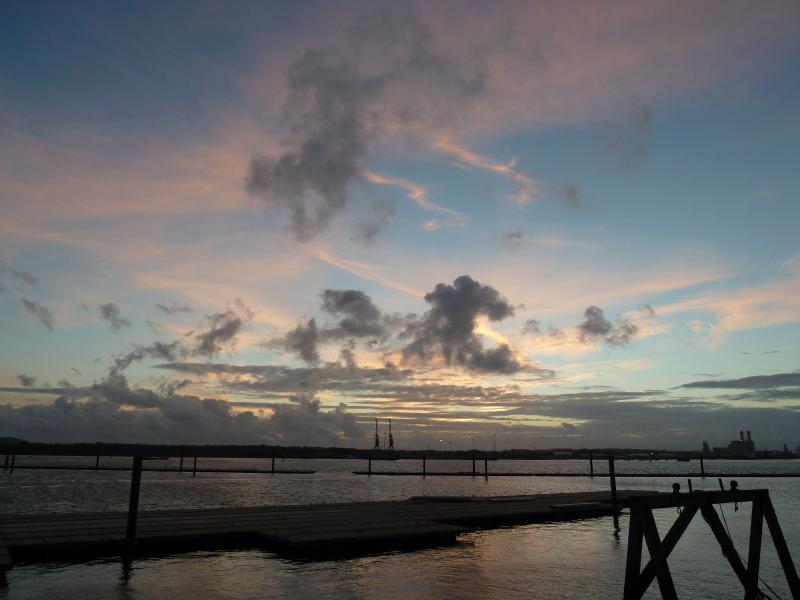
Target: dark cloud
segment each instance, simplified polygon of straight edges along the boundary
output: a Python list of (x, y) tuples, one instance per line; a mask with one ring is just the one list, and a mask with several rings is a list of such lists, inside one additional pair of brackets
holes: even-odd
[(163, 312), (167, 315), (172, 316), (182, 313), (192, 313), (193, 309), (189, 306), (185, 304), (180, 304), (176, 302), (171, 303), (173, 304), (167, 305), (159, 303), (155, 305), (155, 308)]
[(17, 378), (21, 386), (28, 388), (34, 386), (37, 378), (30, 376), (23, 374), (17, 374)]
[(384, 10), (365, 15), (355, 21), (349, 33), (347, 47), (342, 51), (312, 49), (304, 52), (288, 70), (288, 93), (284, 109), (288, 135), (284, 141), (285, 151), (275, 156), (256, 155), (252, 158), (247, 179), (247, 190), (271, 206), (288, 214), (292, 231), (299, 240), (305, 241), (325, 230), (334, 216), (344, 208), (354, 182), (365, 184), (362, 165), (371, 144), (385, 127), (401, 121), (407, 126), (440, 123), (453, 118), (454, 108), (465, 104), (465, 100), (483, 92), (483, 79), (479, 76), (464, 78), (460, 67), (437, 53), (430, 31), (412, 15)]
[(387, 333), (383, 323), (383, 315), (368, 295), (361, 291), (355, 290), (339, 290), (327, 289), (322, 292), (322, 310), (330, 315), (343, 317), (339, 322), (335, 331), (329, 330), (328, 335), (337, 336), (341, 333), (341, 337), (382, 337)]
[(525, 237), (521, 229), (515, 229), (503, 232), (498, 237), (500, 245), (509, 250), (515, 250), (520, 247)]
[(716, 379), (690, 382), (679, 387), (684, 388), (728, 389), (764, 389), (786, 387), (800, 387), (800, 371), (786, 373), (781, 373), (770, 375), (761, 375), (751, 376), (735, 379), (722, 380)]
[(574, 184), (568, 183), (557, 188), (557, 193), (568, 206), (575, 209), (581, 208), (583, 204), (581, 189)]
[(122, 316), (120, 308), (115, 304), (110, 302), (99, 306), (98, 307), (100, 316), (111, 325), (112, 329), (118, 330), (126, 327), (130, 327), (131, 325), (130, 321), (126, 319)]
[(617, 346), (625, 345), (635, 336), (638, 331), (637, 326), (629, 321), (625, 320), (620, 320), (615, 324), (606, 319), (602, 309), (594, 305), (587, 308), (584, 314), (585, 320), (577, 326), (579, 333), (579, 338), (581, 342), (592, 342), (600, 340), (604, 341), (610, 345)]
[(253, 318), (253, 312), (238, 299), (233, 306), (224, 311), (206, 316), (204, 321), (205, 331), (194, 334), (196, 344), (191, 353), (212, 358), (223, 351), (232, 349), (235, 345), (237, 336)]
[(524, 323), (522, 330), (522, 335), (532, 335), (536, 336), (542, 334), (541, 326), (541, 322), (535, 319), (529, 319)]
[(320, 358), (317, 347), (320, 336), (315, 319), (311, 317), (305, 325), (300, 324), (294, 329), (287, 333), (285, 337), (267, 344), (274, 347), (278, 347), (295, 354), (309, 364), (319, 364)]
[(354, 233), (352, 237), (353, 241), (361, 242), (368, 245), (373, 243), (382, 229), (394, 220), (395, 216), (395, 212), (394, 207), (391, 202), (385, 199), (381, 199), (370, 205), (370, 218), (356, 224)]
[(22, 298), (21, 301), (26, 310), (33, 316), (43, 325), (49, 330), (53, 330), (55, 326), (55, 321), (52, 312), (46, 307), (38, 302), (24, 298)]
[(150, 345), (146, 346), (139, 345), (135, 346), (133, 350), (124, 355), (115, 358), (111, 368), (111, 373), (120, 373), (134, 362), (138, 362), (148, 358), (170, 361), (174, 361), (189, 355), (189, 351), (177, 340), (170, 343), (157, 341)]
[(33, 287), (38, 285), (38, 278), (29, 273), (24, 271), (20, 271), (10, 267), (10, 272), (19, 280), (26, 285)]
[(184, 444), (245, 444), (282, 443), (287, 445), (305, 443), (306, 439), (327, 441), (336, 435), (357, 439), (362, 436), (362, 430), (353, 415), (349, 414), (342, 404), (327, 411), (312, 394), (297, 396), (287, 403), (273, 407), (272, 416), (258, 416), (253, 411), (241, 410), (222, 400), (173, 393), (161, 394), (148, 389), (130, 387), (124, 376), (116, 375), (88, 388), (66, 390), (52, 403), (21, 406), (0, 405), (0, 436), (11, 436), (34, 441), (63, 442), (128, 442)]
[(456, 364), (469, 370), (481, 372), (513, 373), (520, 370), (521, 366), (508, 346), (504, 344), (493, 350), (485, 350), (481, 341), (475, 332), (478, 317), (483, 316), (494, 322), (502, 320), (514, 314), (513, 306), (494, 288), (479, 283), (466, 275), (457, 278), (452, 285), (439, 283), (432, 292), (426, 294), (425, 299), (432, 307), (423, 317), (408, 326), (402, 335), (413, 340), (403, 348), (404, 359), (418, 358), (424, 361), (440, 356), (447, 365)]
[(645, 157), (648, 151), (652, 135), (652, 110), (650, 106), (638, 99), (632, 99), (622, 109), (621, 117), (613, 123), (609, 123), (598, 128), (598, 132), (607, 157), (617, 167), (627, 171), (635, 170)]
[(340, 319), (321, 328), (314, 317), (302, 323), (282, 337), (265, 342), (265, 347), (278, 348), (296, 355), (310, 364), (316, 364), (320, 362), (319, 345), (325, 342), (345, 340), (366, 339), (370, 347), (385, 342), (392, 333), (400, 330), (416, 316), (412, 315), (390, 314), (382, 313), (367, 294), (361, 291), (350, 289), (342, 290), (326, 289), (321, 294), (321, 310), (326, 314)]

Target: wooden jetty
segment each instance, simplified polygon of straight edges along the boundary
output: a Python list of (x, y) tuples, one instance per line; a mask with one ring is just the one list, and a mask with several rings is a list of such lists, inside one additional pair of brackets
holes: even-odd
[[(134, 527), (136, 549), (160, 549), (173, 546), (192, 547), (229, 543), (263, 544), (305, 554), (364, 551), (379, 548), (437, 544), (455, 541), (456, 536), (472, 529), (546, 521), (560, 521), (616, 514), (610, 491), (501, 497), (419, 497), (402, 501), (183, 510), (140, 511)], [(54, 556), (114, 553), (129, 549), (130, 520), (127, 512), (24, 514), (0, 514), (0, 534), (11, 560), (28, 562), (41, 560)], [(618, 505), (626, 505), (628, 497), (642, 492), (618, 491), (617, 498)]]
[[(739, 490), (737, 482), (733, 481), (729, 490), (681, 493), (679, 484), (673, 484), (673, 494), (629, 496), (630, 516), (624, 594), (624, 600), (640, 600), (654, 580), (657, 580), (661, 597), (667, 600), (677, 600), (677, 594), (667, 560), (695, 515), (699, 512), (710, 528), (728, 562), (743, 587), (745, 600), (754, 600), (765, 597), (760, 589), (759, 570), (760, 566), (763, 524), (766, 522), (793, 598), (800, 599), (800, 581), (767, 489)], [(752, 502), (751, 523), (747, 561), (739, 554), (727, 530), (716, 511), (715, 505), (742, 502)], [(680, 512), (673, 525), (662, 539), (656, 526), (652, 510), (677, 507)], [(646, 543), (650, 561), (641, 569), (643, 547)]]

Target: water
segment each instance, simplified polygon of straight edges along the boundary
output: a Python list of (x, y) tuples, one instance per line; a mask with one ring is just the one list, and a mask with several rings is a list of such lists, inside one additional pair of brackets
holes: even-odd
[[(615, 532), (610, 518), (479, 531), (460, 537), (457, 545), (403, 553), (389, 552), (364, 557), (324, 561), (293, 561), (269, 551), (251, 548), (141, 558), (128, 562), (114, 556), (89, 562), (16, 565), (0, 588), (1, 599), (82, 598), (221, 598), (470, 598), (618, 598), (622, 596), (628, 521), (623, 516), (620, 533)], [(427, 477), (368, 477), (351, 475), (351, 471), (365, 468), (365, 461), (327, 460), (277, 460), (276, 468), (317, 469), (314, 475), (210, 474), (144, 473), (141, 502), (142, 509), (289, 504), (400, 499), (415, 495), (494, 495), (601, 490), (609, 488), (607, 478), (513, 477)], [(0, 475), (0, 511), (5, 512), (40, 512), (88, 510), (125, 510), (131, 474), (111, 471), (41, 471), (24, 469)], [(704, 521), (697, 516), (669, 560), (680, 598), (742, 598), (739, 583)], [(768, 487), (794, 559), (800, 558), (800, 515), (795, 504), (800, 493), (800, 478), (746, 478), (740, 480), (740, 488)], [(705, 470), (732, 474), (750, 471), (781, 473), (800, 471), (800, 461), (708, 461)], [(498, 461), (489, 463), (490, 471), (587, 472), (584, 461)], [(765, 527), (761, 575), (783, 598), (791, 597)], [(724, 505), (724, 513), (737, 549), (746, 555), (750, 507), (744, 503), (736, 513), (732, 505)], [(617, 461), (617, 472), (697, 472), (699, 463)], [(619, 478), (620, 489), (669, 490), (673, 480), (662, 478)], [(200, 467), (269, 468), (269, 460), (200, 459)], [(375, 470), (421, 470), (420, 461), (373, 462)], [(428, 471), (471, 470), (470, 462), (428, 461)], [(673, 509), (655, 511), (662, 536), (677, 516)], [(694, 489), (718, 489), (716, 479), (693, 478)], [(64, 463), (94, 465), (94, 458), (48, 459)], [(17, 465), (41, 463), (44, 458), (17, 457)], [(103, 464), (130, 464), (125, 459), (103, 459)], [(647, 597), (659, 597), (655, 583)]]

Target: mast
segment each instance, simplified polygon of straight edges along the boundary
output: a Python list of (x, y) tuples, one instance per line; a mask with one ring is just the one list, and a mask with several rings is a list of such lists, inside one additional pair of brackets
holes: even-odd
[(380, 439), (378, 431), (378, 419), (376, 416), (375, 421), (375, 429), (374, 446), (373, 450), (380, 450)]

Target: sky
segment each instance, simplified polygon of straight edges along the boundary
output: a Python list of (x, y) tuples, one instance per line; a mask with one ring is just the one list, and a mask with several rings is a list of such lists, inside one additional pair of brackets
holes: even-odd
[(790, 1), (626, 2), (470, 2), (34, 2), (0, 4), (0, 436), (46, 441), (267, 444), (371, 447), (377, 417), (382, 435), (391, 423), (397, 448), (506, 448), (605, 447), (696, 449), (724, 444), (750, 429), (758, 449), (800, 445), (800, 168), (800, 4)]

